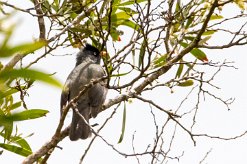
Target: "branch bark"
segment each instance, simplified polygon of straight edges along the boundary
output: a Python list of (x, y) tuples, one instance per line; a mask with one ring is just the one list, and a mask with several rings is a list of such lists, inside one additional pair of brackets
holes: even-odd
[(34, 2), (36, 12), (38, 16), (39, 31), (40, 31), (39, 39), (44, 40), (45, 40), (46, 36), (46, 32), (45, 23), (43, 15), (43, 12), (41, 6), (41, 2), (38, 1), (40, 0), (36, 0), (32, 1)]

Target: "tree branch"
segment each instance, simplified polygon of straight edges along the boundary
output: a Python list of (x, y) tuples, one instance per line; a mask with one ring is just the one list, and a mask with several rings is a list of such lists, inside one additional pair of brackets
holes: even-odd
[[(210, 9), (207, 16), (195, 38), (188, 46), (181, 51), (176, 56), (172, 58), (163, 66), (156, 71), (149, 75), (138, 85), (133, 90), (128, 92), (124, 94), (121, 94), (115, 98), (110, 100), (104, 104), (100, 112), (104, 111), (112, 106), (128, 99), (136, 97), (136, 95), (140, 95), (145, 88), (151, 83), (167, 72), (176, 63), (192, 50), (197, 47), (202, 35), (206, 30), (209, 20), (215, 9), (218, 5), (218, 1), (215, 0)], [(64, 111), (62, 115), (58, 126), (55, 133), (49, 142), (43, 145), (40, 149), (29, 156), (24, 160), (23, 164), (33, 163), (38, 159), (46, 154), (51, 150), (53, 150), (56, 146), (62, 139), (68, 135), (69, 127), (62, 131), (60, 130), (62, 129), (65, 117), (69, 109), (79, 98), (87, 89), (98, 82), (103, 79), (98, 79), (84, 86), (82, 91), (80, 91), (79, 95), (73, 99), (64, 107), (63, 111)], [(48, 42), (52, 42), (58, 38), (73, 26), (79, 23), (81, 19), (85, 17), (87, 12), (90, 12), (93, 8), (93, 7), (77, 16), (72, 23), (68, 25), (60, 32), (48, 40)], [(173, 117), (169, 117), (173, 120), (184, 130), (189, 133), (195, 145), (195, 140), (193, 139), (194, 135), (176, 120)], [(100, 136), (98, 136), (102, 139), (110, 146), (120, 154), (127, 155), (120, 152), (115, 149), (113, 145), (107, 142)], [(140, 154), (133, 154), (130, 156), (142, 155), (145, 153)], [(170, 116), (172, 114), (166, 111), (165, 112)], [(151, 152), (144, 152), (148, 154)], [(156, 153), (155, 151), (150, 153)], [(174, 52), (169, 52), (172, 53)]]
[(38, 16), (39, 14), (38, 18), (39, 30), (40, 32), (39, 39), (44, 40), (45, 40), (46, 36), (45, 22), (44, 21), (43, 12), (41, 6), (41, 2), (37, 1), (39, 0), (34, 0), (33, 2), (35, 6), (35, 9)]
[(27, 157), (23, 162), (23, 164), (30, 164), (34, 162), (41, 157), (48, 153), (48, 152), (56, 147), (57, 143), (61, 141), (64, 137), (63, 133), (68, 135), (67, 131), (68, 127), (62, 132), (61, 131), (62, 128), (64, 124), (64, 121), (69, 110), (87, 90), (97, 83), (107, 78), (105, 77), (102, 78), (96, 79), (93, 80), (89, 83), (83, 86), (81, 90), (77, 96), (71, 100), (70, 101), (67, 105), (63, 107), (62, 112), (59, 123), (55, 132), (55, 133), (50, 141), (45, 144), (37, 151)]

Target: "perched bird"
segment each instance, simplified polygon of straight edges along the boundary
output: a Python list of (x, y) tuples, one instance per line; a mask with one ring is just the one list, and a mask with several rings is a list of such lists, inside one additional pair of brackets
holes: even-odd
[[(102, 52), (98, 52), (100, 51), (92, 45), (86, 44), (85, 48), (80, 51), (77, 55), (75, 67), (69, 75), (65, 83), (63, 90), (61, 94), (61, 99), (60, 103), (61, 113), (64, 106), (72, 99), (78, 95), (83, 86), (89, 83), (93, 79), (97, 79), (102, 78), (105, 74), (103, 69), (100, 65), (100, 61)], [(107, 92), (106, 81), (102, 81), (97, 83), (86, 91), (79, 99), (76, 104), (76, 107), (81, 115), (84, 117), (88, 124), (90, 117), (96, 117), (101, 107), (105, 100)], [(73, 113), (71, 125), (69, 135), (70, 140), (73, 141), (78, 140), (79, 138), (83, 139), (87, 139), (92, 133), (90, 128), (78, 114), (74, 110)]]

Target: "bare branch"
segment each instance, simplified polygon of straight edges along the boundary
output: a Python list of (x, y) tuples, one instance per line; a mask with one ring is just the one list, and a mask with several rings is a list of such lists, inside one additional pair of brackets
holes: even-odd
[[(44, 40), (46, 39), (46, 33), (45, 24), (44, 17), (42, 16), (38, 16), (39, 31), (40, 31), (39, 39)], [(37, 0), (32, 1), (34, 2), (35, 8), (37, 15), (43, 15), (43, 12), (41, 6), (41, 2), (40, 2)]]

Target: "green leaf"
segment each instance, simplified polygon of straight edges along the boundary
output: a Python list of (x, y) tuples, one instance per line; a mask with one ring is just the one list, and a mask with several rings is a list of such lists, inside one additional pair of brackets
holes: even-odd
[(11, 137), (12, 142), (14, 142), (26, 150), (28, 150), (32, 152), (32, 150), (30, 146), (26, 140), (19, 136), (13, 136), (15, 137)]
[(193, 41), (195, 38), (196, 37), (189, 36), (185, 36), (184, 39), (189, 41)]
[[(4, 33), (5, 35), (0, 47), (0, 53), (2, 48), (3, 50), (6, 46), (7, 48), (7, 45), (11, 37), (15, 27), (15, 25), (13, 25), (9, 27)], [(0, 54), (0, 58), (2, 56), (1, 52)]]
[(60, 2), (60, 0), (54, 0), (54, 4), (57, 6), (59, 6)]
[[(17, 144), (23, 148), (27, 150), (32, 151), (31, 147), (30, 146), (26, 140), (19, 136), (10, 136), (9, 141), (10, 141)], [(5, 135), (4, 133), (0, 133), (0, 134), (3, 138)]]
[(111, 21), (114, 22), (115, 22), (122, 19), (124, 20), (128, 20), (131, 16), (125, 12), (119, 12), (117, 13), (112, 15), (111, 17)]
[(9, 110), (12, 110), (17, 108), (21, 106), (22, 102), (20, 101), (18, 102), (17, 102), (13, 104), (12, 103), (9, 107)]
[(194, 84), (193, 80), (187, 80), (184, 82), (182, 82), (178, 84), (178, 86), (185, 87), (192, 86)]
[[(102, 15), (108, 3), (108, 1), (107, 0), (103, 1), (103, 2), (100, 9), (99, 14), (100, 15)], [(114, 2), (114, 1), (113, 0), (113, 2)]]
[(220, 15), (212, 15), (210, 18), (210, 20), (214, 20), (223, 19), (224, 17)]
[(148, 0), (131, 0), (124, 2), (118, 5), (119, 6), (123, 6), (132, 5), (136, 3), (139, 3), (147, 1)]
[(176, 10), (175, 8), (176, 13), (180, 13), (181, 9), (181, 2), (179, 1), (177, 1), (176, 6)]
[(85, 26), (78, 25), (76, 26), (71, 28), (70, 30), (74, 32), (79, 32), (89, 34), (89, 35), (93, 33), (92, 32), (91, 30), (86, 28)]
[(167, 58), (167, 54), (166, 54), (164, 55), (163, 55), (160, 57), (154, 60), (154, 68), (160, 67), (164, 65), (164, 63), (165, 65), (167, 61), (166, 60)]
[(197, 48), (194, 48), (190, 53), (196, 57), (198, 59), (204, 62), (207, 62), (208, 60), (206, 54), (204, 52)]
[[(125, 7), (119, 7), (121, 8), (114, 7), (120, 10), (123, 10), (117, 13), (113, 12), (111, 16), (111, 21), (112, 27), (116, 28), (117, 27), (121, 25), (129, 27), (135, 30), (137, 30), (139, 27), (139, 25), (134, 22), (128, 19), (132, 17), (132, 15), (136, 14), (137, 12), (129, 8)], [(108, 19), (110, 19), (106, 16), (100, 21), (104, 22), (108, 22)], [(103, 29), (107, 29), (108, 28), (108, 24), (104, 23), (103, 25)], [(112, 33), (111, 35), (113, 35)]]
[(58, 12), (57, 13), (57, 14), (61, 14), (61, 15), (70, 9), (67, 7), (68, 3), (67, 0), (63, 0), (63, 1), (60, 7)]
[(138, 64), (139, 68), (143, 65), (143, 64), (145, 53), (146, 46), (146, 42), (145, 39), (144, 39), (141, 45), (139, 57), (139, 66)]
[(122, 1), (120, 0), (114, 0), (113, 2), (113, 6), (115, 6), (120, 5), (118, 4)]
[(118, 41), (120, 37), (120, 33), (118, 32), (116, 28), (112, 27), (111, 32), (111, 36), (113, 40), (114, 41)]
[(12, 88), (8, 89), (9, 90), (2, 92), (1, 90), (0, 93), (0, 99), (1, 99), (8, 96), (18, 92), (18, 90), (14, 88)]
[(180, 78), (182, 72), (184, 67), (184, 64), (179, 64), (179, 65), (175, 78)]
[[(14, 126), (10, 124), (13, 124), (13, 121), (7, 118), (10, 118), (6, 115), (4, 113), (1, 109), (0, 112), (0, 127), (3, 126), (8, 130), (9, 128), (12, 134), (12, 126)], [(7, 133), (5, 133), (5, 135), (10, 135)]]
[(194, 19), (194, 17), (192, 15), (187, 21), (186, 26), (185, 24), (185, 29), (188, 29), (193, 21)]
[(245, 1), (243, 0), (234, 0), (234, 1), (238, 6), (241, 10), (245, 10)]
[(0, 112), (0, 126), (4, 126), (4, 132), (5, 130), (4, 138), (8, 140), (10, 140), (11, 135), (13, 130), (13, 121), (22, 121), (32, 119), (38, 118), (47, 115), (45, 114), (49, 112), (47, 110), (35, 109), (31, 109), (19, 113), (9, 114), (5, 115), (2, 111), (1, 109)]
[(13, 122), (9, 122), (4, 125), (5, 137), (3, 138), (8, 139), (12, 136), (11, 135), (13, 130)]
[(3, 130), (5, 131), (4, 135), (4, 139), (10, 140), (9, 139), (11, 136), (13, 129), (13, 121), (6, 119), (6, 117), (3, 112), (4, 111), (0, 110), (0, 127), (3, 126), (4, 126), (4, 129)]
[(59, 82), (54, 78), (50, 76), (52, 75), (46, 74), (44, 73), (36, 70), (26, 69), (11, 69), (9, 70), (5, 70), (4, 72), (0, 72), (0, 79), (6, 80), (10, 79), (21, 78), (28, 78), (32, 80), (38, 80), (55, 86), (60, 87), (62, 86), (60, 82)]
[(17, 113), (10, 114), (6, 115), (2, 113), (1, 115), (0, 113), (0, 126), (5, 126), (5, 128), (10, 129), (8, 130), (12, 132), (11, 127), (13, 123), (13, 121), (22, 121), (27, 120), (34, 119), (45, 116), (49, 111), (40, 109), (31, 109), (27, 110)]
[(40, 49), (41, 48), (47, 44), (45, 41), (37, 41), (33, 43), (27, 43), (19, 45), (12, 47), (5, 46), (0, 48), (0, 57), (8, 57), (13, 55), (17, 53), (21, 53), (22, 55), (26, 55), (35, 51), (36, 50)]
[(208, 36), (204, 37), (204, 38), (200, 40), (198, 44), (200, 45), (204, 45), (211, 37), (212, 36)]
[(40, 109), (28, 109), (30, 110), (26, 110), (22, 112), (16, 113), (15, 113), (10, 116), (13, 121), (22, 121), (32, 119), (34, 119), (45, 116), (49, 111)]
[(205, 31), (202, 35), (211, 35), (215, 33), (217, 31), (215, 30), (209, 30)]
[(58, 12), (60, 8), (59, 3), (60, 5), (60, 0), (54, 0), (52, 4), (51, 5), (52, 8), (57, 12)]
[(132, 70), (131, 71), (124, 73), (114, 74), (110, 76), (112, 77), (117, 77), (124, 76), (130, 73)]
[(43, 40), (39, 41), (37, 41), (33, 43), (30, 43), (17, 46), (14, 48), (17, 50), (22, 54), (25, 55), (33, 52), (41, 48), (47, 44), (47, 42)]
[(18, 146), (7, 144), (0, 143), (0, 147), (2, 147), (4, 149), (9, 151), (20, 155), (26, 157), (31, 154), (32, 154), (32, 151), (28, 150)]
[[(190, 53), (198, 59), (204, 62), (207, 62), (208, 60), (206, 54), (204, 52), (197, 48), (195, 48), (191, 50)], [(189, 45), (188, 44), (184, 42), (180, 42), (182, 43), (178, 43), (185, 48)]]
[(173, 33), (175, 33), (179, 31), (180, 33), (181, 25), (180, 23), (176, 23), (172, 26), (173, 30)]
[[(49, 12), (47, 11), (52, 12), (51, 10), (51, 6), (48, 0), (44, 0), (43, 2), (42, 0), (42, 5), (41, 6), (44, 13)], [(33, 1), (34, 0), (32, 0), (32, 1)]]
[(118, 143), (121, 143), (123, 139), (125, 131), (126, 123), (126, 102), (124, 102), (123, 118), (122, 121), (122, 129), (120, 137), (118, 141)]
[(118, 6), (121, 1), (122, 0), (113, 0), (112, 3), (112, 15), (114, 13), (119, 9)]
[(116, 23), (117, 26), (121, 25), (129, 27), (135, 30), (138, 30), (140, 26), (132, 21), (130, 20), (118, 20)]
[(130, 15), (131, 16), (138, 13), (139, 12), (135, 12), (137, 11), (130, 9), (132, 8), (124, 7), (118, 7), (118, 9), (123, 11), (127, 13), (126, 14)]
[(184, 64), (188, 67), (187, 69), (183, 75), (183, 77), (184, 77), (188, 76), (190, 72), (194, 67), (196, 63), (197, 59), (196, 58), (194, 62), (192, 62), (193, 64), (188, 63)]

